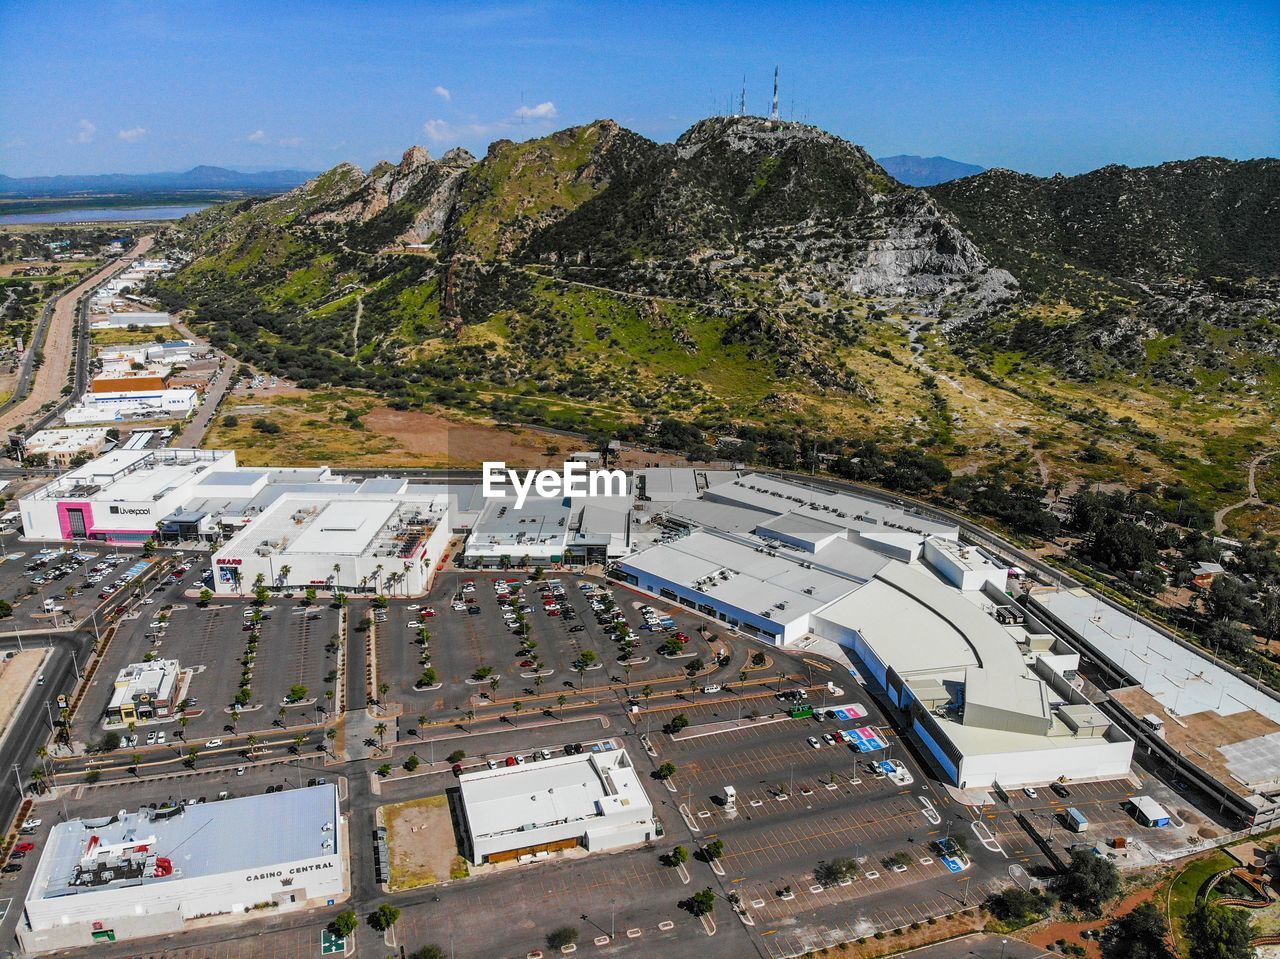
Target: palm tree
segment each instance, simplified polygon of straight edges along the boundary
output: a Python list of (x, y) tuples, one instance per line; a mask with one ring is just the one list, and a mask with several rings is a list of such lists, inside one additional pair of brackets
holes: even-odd
[(286, 708), (282, 707), (278, 711), (277, 718), (279, 722), (282, 726), (285, 725), (286, 715), (287, 717), (287, 712)]
[(293, 736), (292, 748), (295, 753), (301, 752), (300, 751), (305, 742), (306, 738), (304, 734), (300, 733)]
[(385, 734), (388, 730), (388, 725), (384, 722), (380, 722), (375, 725), (374, 730), (377, 735), (378, 735), (380, 748), (382, 748)]
[(561, 720), (563, 717), (563, 711), (564, 707), (567, 703), (568, 699), (565, 694), (562, 693), (557, 696), (557, 704), (559, 707)]
[[(516, 700), (512, 704), (512, 708), (517, 718), (519, 713), (523, 707), (522, 701)], [(513, 725), (516, 725), (515, 720), (513, 720)]]
[(43, 793), (44, 789), (44, 785), (45, 773), (43, 769), (39, 768), (35, 768), (30, 772), (30, 777), (34, 790), (38, 793)]
[(429, 717), (424, 714), (418, 716), (418, 721), (419, 735), (421, 738), (421, 730), (429, 724)]
[(178, 721), (180, 728), (179, 736), (185, 740), (185, 736), (186, 728), (190, 720), (185, 714), (179, 716)]
[(650, 699), (654, 693), (654, 688), (650, 685), (645, 685), (641, 691), (641, 693), (645, 700), (647, 708)]
[(142, 756), (138, 753), (133, 753), (130, 758), (133, 773), (137, 776), (139, 775), (139, 767), (142, 761)]
[(465, 718), (468, 724), (473, 723), (476, 717), (475, 709), (468, 709), (465, 714)]
[(378, 685), (377, 689), (379, 696), (379, 702), (389, 692), (390, 686), (386, 682), (382, 682)]
[(496, 695), (498, 689), (500, 684), (500, 677), (496, 675), (490, 678), (489, 683), (492, 693)]
[(335, 563), (332, 568), (333, 572), (332, 585), (335, 591), (338, 587), (341, 571), (341, 563)]
[(287, 564), (281, 567), (278, 583), (281, 587), (287, 587), (288, 583), (288, 579), (291, 572), (291, 566)]

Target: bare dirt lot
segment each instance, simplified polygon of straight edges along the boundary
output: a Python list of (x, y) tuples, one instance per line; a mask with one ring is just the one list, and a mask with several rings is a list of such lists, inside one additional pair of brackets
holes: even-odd
[(388, 842), (392, 863), (390, 890), (397, 891), (432, 884), (453, 877), (466, 868), (459, 855), (446, 796), (435, 795), (381, 808), (381, 813), (388, 832)]
[(0, 661), (0, 736), (4, 733), (28, 686), (39, 671), (46, 657), (47, 649), (33, 649), (15, 653), (11, 658)]

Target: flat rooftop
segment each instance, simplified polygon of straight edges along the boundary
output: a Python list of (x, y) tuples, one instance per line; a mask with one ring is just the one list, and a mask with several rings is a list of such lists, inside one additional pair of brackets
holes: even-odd
[(459, 780), (471, 834), (475, 839), (588, 820), (626, 810), (641, 815), (652, 814), (652, 805), (624, 749), (607, 752), (558, 757), (528, 764), (464, 774)]
[(1190, 649), (1184, 647), (1129, 615), (1080, 591), (1037, 589), (1031, 594), (1036, 600), (1087, 640), (1116, 665), (1139, 681), (1148, 694), (1173, 715), (1182, 716), (1209, 711), (1228, 717), (1254, 711), (1280, 724), (1280, 702)]
[(757, 473), (742, 475), (728, 473), (736, 478), (709, 487), (704, 496), (721, 501), (728, 501), (777, 514), (800, 512), (831, 524), (853, 529), (879, 528), (954, 539), (958, 537), (958, 528), (953, 524), (938, 522), (906, 509), (860, 497), (850, 493), (834, 492)]
[(343, 494), (347, 488), (344, 484), (304, 484), (307, 492), (295, 493), (269, 487), (262, 494), (273, 493), (270, 504), (263, 508), (260, 516), (234, 536), (223, 549), (226, 556), (244, 556), (266, 550), (280, 556), (324, 555), (408, 557), (441, 519), (436, 498), (418, 501), (377, 495), (363, 496), (356, 492)]
[(59, 499), (70, 498), (104, 501), (155, 501), (210, 470), (234, 466), (234, 452), (221, 450), (152, 449), (117, 449), (66, 473), (29, 495), (35, 499)]
[(564, 541), (568, 529), (572, 508), (570, 499), (562, 497), (540, 497), (531, 494), (526, 499), (522, 507), (517, 510), (514, 496), (492, 497), (486, 500), (477, 520), (467, 548), (509, 548), (515, 552), (522, 546), (544, 546)]
[[(700, 528), (670, 543), (658, 545), (626, 559), (626, 567), (673, 582), (689, 591), (703, 593), (719, 602), (784, 623), (819, 609), (854, 589), (862, 580), (853, 569), (842, 573), (819, 567), (821, 557), (795, 551), (770, 550), (742, 539)], [(888, 560), (848, 542), (844, 544), (865, 558), (872, 573)]]
[(70, 885), (93, 839), (96, 848), (155, 839), (149, 843), (151, 853), (172, 860), (174, 874), (141, 880), (141, 886), (165, 883), (336, 855), (338, 807), (336, 785), (325, 785), (187, 806), (171, 818), (153, 819), (149, 810), (91, 820), (75, 819), (53, 826), (27, 897), (29, 901), (88, 894), (117, 885), (79, 886)]

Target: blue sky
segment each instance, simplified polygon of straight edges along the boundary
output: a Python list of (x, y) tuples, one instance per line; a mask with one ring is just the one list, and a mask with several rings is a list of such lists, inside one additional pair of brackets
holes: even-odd
[(420, 142), (436, 155), (457, 144), (478, 153), (499, 136), (520, 139), (605, 116), (654, 139), (671, 140), (700, 117), (726, 110), (746, 74), (749, 112), (767, 113), (773, 66), (782, 68), (782, 114), (816, 124), (865, 146), (874, 154), (934, 154), (1041, 174), (1082, 172), (1111, 162), (1139, 165), (1210, 154), (1239, 158), (1280, 154), (1280, 4), (1262, 2), (1166, 3), (837, 3), (379, 2), (27, 2), (0, 0), (0, 172), (12, 175), (173, 170), (206, 163), (248, 168), (325, 168), (346, 159), (366, 167)]

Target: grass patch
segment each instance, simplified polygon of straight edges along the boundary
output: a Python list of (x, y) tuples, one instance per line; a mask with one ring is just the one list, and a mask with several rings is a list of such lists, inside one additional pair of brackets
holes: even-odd
[(391, 856), (391, 874), (389, 887), (393, 892), (439, 883), (446, 874), (450, 879), (463, 878), (470, 873), (465, 860), (459, 855), (454, 837), (447, 797), (440, 794), (383, 807), (383, 820), (388, 831), (388, 844)]
[(1167, 896), (1169, 922), (1180, 951), (1185, 954), (1185, 944), (1181, 938), (1181, 929), (1183, 921), (1195, 908), (1200, 889), (1213, 875), (1236, 864), (1236, 860), (1224, 852), (1218, 851), (1204, 858), (1191, 862), (1174, 878)]
[(157, 333), (164, 335), (167, 339), (173, 339), (175, 332), (173, 327), (155, 327), (143, 330), (113, 329), (91, 331), (91, 342), (94, 347), (121, 346), (128, 346), (156, 342)]

